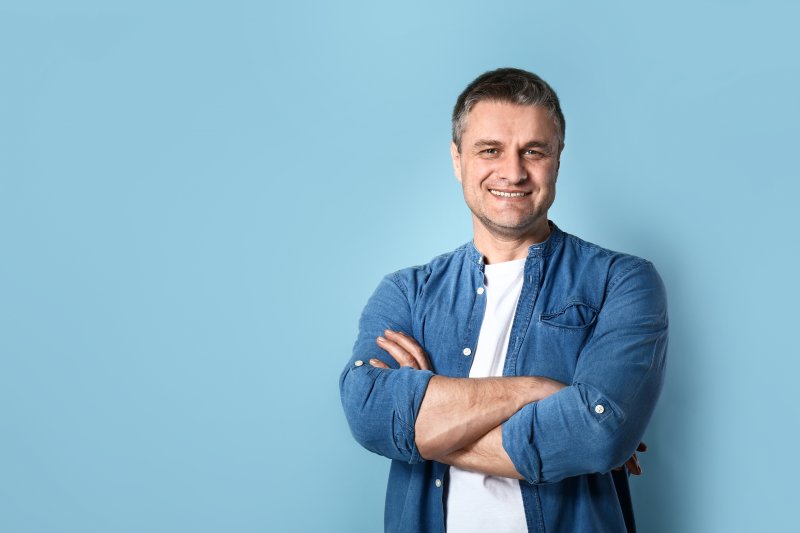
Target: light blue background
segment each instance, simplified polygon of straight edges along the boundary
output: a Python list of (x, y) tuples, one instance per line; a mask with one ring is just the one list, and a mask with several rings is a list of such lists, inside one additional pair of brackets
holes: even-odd
[(638, 521), (642, 532), (788, 531), (796, 527), (798, 462), (797, 240), (799, 86), (798, 8), (770, 2), (349, 2), (126, 2), (85, 2), (0, 2), (0, 532), (209, 532), (226, 531), (379, 532), (388, 462), (357, 447), (349, 434), (338, 400), (337, 378), (355, 338), (358, 313), (383, 274), (430, 258), (469, 240), (472, 228), (448, 159), (449, 115), (457, 94), (479, 73), (500, 66), (519, 66), (539, 73), (559, 91), (567, 120), (567, 139), (552, 218), (568, 233), (655, 261), (669, 289), (672, 328), (668, 382), (646, 438), (645, 475), (632, 481)]

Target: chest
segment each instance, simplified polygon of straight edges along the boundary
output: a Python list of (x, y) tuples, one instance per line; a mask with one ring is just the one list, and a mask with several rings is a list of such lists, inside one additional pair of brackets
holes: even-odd
[[(571, 381), (582, 350), (591, 337), (602, 305), (604, 284), (595, 279), (558, 275), (558, 272), (544, 272), (536, 265), (531, 265), (526, 271), (517, 303), (513, 311), (507, 345), (503, 375), (541, 375), (567, 383)], [(461, 283), (432, 283), (414, 306), (414, 334), (426, 351), (437, 374), (458, 377), (467, 377), (476, 354), (483, 320), (494, 320), (495, 307), (487, 304), (487, 291), (482, 274), (478, 272), (471, 276), (462, 276)]]

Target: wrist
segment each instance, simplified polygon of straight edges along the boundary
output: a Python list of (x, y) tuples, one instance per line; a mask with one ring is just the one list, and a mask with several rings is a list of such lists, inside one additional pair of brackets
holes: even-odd
[(529, 376), (527, 400), (526, 404), (544, 399), (557, 392), (567, 385), (551, 379), (539, 376)]
[(516, 410), (522, 409), (527, 404), (537, 401), (542, 398), (542, 387), (543, 385), (538, 377), (534, 376), (525, 376), (519, 378), (515, 392), (515, 397), (517, 401)]

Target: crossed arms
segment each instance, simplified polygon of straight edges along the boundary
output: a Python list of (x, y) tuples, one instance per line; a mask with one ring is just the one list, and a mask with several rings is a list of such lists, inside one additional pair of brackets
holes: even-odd
[[(483, 474), (519, 479), (523, 479), (503, 448), (501, 424), (525, 405), (545, 398), (565, 387), (563, 383), (544, 377), (530, 376), (467, 379), (433, 376), (428, 384), (415, 424), (415, 440), (421, 457)], [(375, 341), (400, 365), (418, 369), (430, 370), (430, 363), (422, 347), (411, 337), (401, 332), (387, 330)], [(642, 470), (634, 453), (625, 464), (631, 472), (638, 475)], [(372, 366), (386, 369), (391, 368), (379, 359), (373, 358), (369, 362)], [(642, 443), (637, 450), (643, 452), (646, 448)]]
[(397, 332), (412, 332), (411, 316), (413, 288), (396, 274), (385, 277), (363, 312), (353, 358), (341, 377), (342, 401), (354, 436), (364, 447), (387, 457), (413, 463), (429, 459), (483, 473), (526, 480), (531, 483), (547, 483), (582, 474), (608, 471), (626, 462), (634, 474), (638, 467), (630, 460), (643, 433), (661, 387), (666, 346), (666, 304), (660, 279), (650, 264), (644, 262), (616, 277), (596, 322), (592, 338), (582, 350), (572, 383), (566, 385), (544, 377), (529, 376), (469, 379), (434, 375), (423, 351), (410, 335)]

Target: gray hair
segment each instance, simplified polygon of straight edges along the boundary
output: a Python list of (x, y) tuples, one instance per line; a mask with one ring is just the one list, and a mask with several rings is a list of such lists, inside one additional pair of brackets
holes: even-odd
[(559, 151), (564, 148), (565, 128), (565, 121), (558, 98), (554, 90), (543, 80), (535, 74), (524, 70), (513, 68), (501, 68), (491, 71), (485, 72), (468, 85), (458, 98), (452, 114), (452, 138), (460, 153), (462, 136), (466, 126), (467, 116), (477, 103), (485, 100), (505, 102), (521, 105), (538, 106), (545, 108), (552, 119), (558, 131), (560, 144)]

